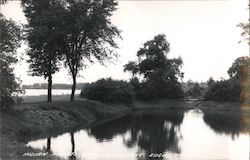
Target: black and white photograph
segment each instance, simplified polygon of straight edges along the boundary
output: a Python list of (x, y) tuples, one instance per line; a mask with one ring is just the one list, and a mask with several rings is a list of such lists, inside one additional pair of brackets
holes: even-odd
[(0, 160), (250, 160), (250, 0), (0, 0)]

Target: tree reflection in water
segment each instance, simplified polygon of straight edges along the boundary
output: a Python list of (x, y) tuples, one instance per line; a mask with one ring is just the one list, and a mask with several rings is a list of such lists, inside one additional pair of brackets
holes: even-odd
[(75, 143), (74, 136), (74, 132), (72, 132), (70, 133), (71, 139), (71, 146), (72, 146), (71, 150), (71, 154), (69, 158), (69, 160), (76, 160), (75, 151)]
[(111, 140), (115, 135), (129, 133), (129, 136), (124, 137), (123, 141), (125, 146), (131, 148), (137, 146), (138, 148), (138, 159), (154, 159), (152, 156), (153, 154), (158, 157), (156, 159), (162, 159), (164, 157), (160, 155), (166, 152), (175, 153), (180, 153), (181, 151), (178, 144), (181, 137), (180, 131), (179, 131), (184, 115), (184, 111), (169, 111), (165, 113), (165, 112), (144, 113), (140, 112), (129, 115), (125, 117), (120, 118), (109, 123), (105, 123), (105, 124), (94, 127), (88, 130), (89, 135), (94, 136), (98, 141)]
[(51, 137), (50, 137), (48, 138), (47, 139), (47, 146), (46, 151), (50, 153), (51, 153)]
[(203, 118), (206, 124), (208, 124), (212, 130), (213, 129), (216, 133), (222, 134), (231, 135), (233, 141), (236, 136), (238, 137), (240, 133), (243, 126), (242, 127), (241, 119), (241, 115), (240, 113), (234, 114), (236, 113), (229, 114), (231, 113), (218, 113), (204, 112), (204, 116)]

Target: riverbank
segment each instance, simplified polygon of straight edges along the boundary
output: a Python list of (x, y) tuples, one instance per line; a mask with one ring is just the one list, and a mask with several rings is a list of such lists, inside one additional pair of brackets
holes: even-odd
[[(44, 102), (42, 98), (46, 98), (46, 96), (42, 97), (41, 96), (33, 97), (24, 97), (24, 103), (13, 107), (12, 111), (6, 112), (1, 112), (1, 145), (0, 149), (2, 159), (25, 159), (28, 157), (22, 157), (23, 153), (28, 152), (38, 152), (31, 148), (24, 146), (28, 141), (40, 138), (52, 137), (61, 134), (65, 132), (76, 131), (76, 128), (84, 128), (88, 126), (98, 125), (112, 119), (114, 119), (131, 112), (134, 110), (150, 111), (155, 110), (165, 111), (170, 110), (186, 110), (198, 108), (205, 112), (225, 114), (243, 114), (245, 118), (250, 116), (249, 108), (244, 112), (242, 112), (238, 103), (224, 103), (196, 101), (172, 100), (166, 99), (154, 101), (137, 101), (129, 106), (121, 104), (104, 104), (100, 102), (77, 98), (75, 102), (68, 102), (69, 95), (53, 96), (54, 102), (50, 103)], [(244, 123), (250, 124), (250, 120), (246, 118), (247, 119)], [(52, 157), (46, 157), (47, 160)], [(245, 129), (250, 131), (250, 128)]]
[[(63, 101), (58, 101), (50, 103), (44, 102), (35, 102), (23, 103), (19, 105), (14, 106), (11, 111), (5, 112), (1, 112), (1, 148), (0, 146), (1, 159), (6, 160), (25, 159), (28, 157), (22, 157), (23, 153), (37, 152), (32, 149), (25, 146), (25, 144), (30, 140), (41, 138), (49, 136), (55, 136), (62, 133), (71, 131), (75, 131), (76, 128), (84, 128), (93, 124), (98, 123), (119, 117), (132, 111), (130, 108), (124, 105), (120, 104), (109, 105), (98, 102), (92, 101), (82, 100), (80, 101), (71, 102)], [(47, 159), (52, 157), (42, 157)], [(33, 157), (34, 160), (38, 157)], [(51, 158), (55, 160), (55, 157)]]

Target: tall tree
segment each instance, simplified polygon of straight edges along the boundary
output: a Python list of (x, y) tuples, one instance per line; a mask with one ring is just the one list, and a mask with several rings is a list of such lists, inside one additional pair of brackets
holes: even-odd
[(75, 90), (76, 86), (76, 79), (79, 72), (82, 68), (86, 66), (86, 61), (92, 61), (93, 58), (97, 59), (101, 64), (103, 64), (108, 61), (111, 61), (112, 59), (117, 57), (117, 53), (113, 50), (119, 47), (118, 46), (114, 39), (121, 38), (120, 34), (120, 30), (116, 29), (118, 28), (112, 24), (110, 18), (115, 10), (118, 3), (114, 0), (85, 0), (81, 1), (75, 0), (66, 0), (66, 7), (67, 13), (65, 19), (66, 25), (65, 23), (63, 34), (64, 32), (64, 40), (62, 44), (66, 61), (65, 60), (65, 65), (68, 66), (73, 81), (71, 97), (70, 101), (74, 101)]
[[(20, 87), (20, 84), (16, 78), (13, 72), (13, 64), (17, 63), (17, 61), (18, 61), (16, 56), (17, 52), (16, 51), (18, 47), (20, 47), (21, 34), (21, 30), (20, 28), (14, 21), (5, 19), (5, 18), (1, 13), (0, 16), (0, 100), (1, 108), (5, 108), (10, 106), (14, 104), (16, 100), (20, 100), (20, 98), (18, 97), (18, 93), (22, 93), (22, 91)], [(14, 99), (16, 97), (19, 99)]]
[(181, 58), (173, 58), (171, 59), (167, 57), (170, 49), (169, 47), (170, 45), (166, 39), (166, 36), (163, 34), (159, 34), (152, 39), (154, 40), (147, 41), (143, 46), (137, 53), (138, 61), (134, 62), (130, 61), (129, 63), (124, 66), (124, 71), (129, 71), (135, 76), (136, 74), (141, 76), (145, 79), (143, 79), (144, 88), (148, 88), (144, 92), (149, 92), (151, 97), (160, 98), (166, 98), (164, 97), (172, 98), (176, 98), (182, 96), (182, 92), (180, 84), (178, 81), (178, 79), (183, 77), (183, 73), (180, 70), (183, 62)]
[(32, 76), (42, 76), (48, 80), (48, 102), (52, 102), (52, 75), (59, 70), (58, 64), (61, 56), (60, 52), (59, 43), (60, 42), (59, 38), (60, 32), (58, 28), (62, 27), (62, 17), (65, 12), (62, 4), (63, 2), (59, 0), (22, 0), (22, 5), (24, 9), (25, 16), (27, 17), (28, 23), (26, 26), (26, 36), (29, 46), (29, 50), (26, 52), (29, 56), (28, 62), (30, 63), (30, 71)]

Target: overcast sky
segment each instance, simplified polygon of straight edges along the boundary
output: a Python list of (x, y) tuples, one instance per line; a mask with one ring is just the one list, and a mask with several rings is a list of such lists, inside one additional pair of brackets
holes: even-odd
[[(241, 30), (235, 26), (241, 22), (247, 21), (248, 17), (248, 13), (247, 6), (248, 0), (215, 0), (211, 1), (207, 0), (193, 1), (184, 0), (146, 1), (138, 1), (133, 0), (129, 1), (119, 1), (118, 10), (113, 14), (112, 21), (122, 32), (123, 40), (119, 42), (120, 47), (117, 51), (120, 56), (119, 61), (115, 64), (111, 64), (106, 67), (102, 66), (97, 63), (88, 67), (80, 72), (81, 77), (77, 78), (77, 82), (92, 82), (104, 77), (112, 77), (115, 79), (129, 79), (131, 75), (123, 72), (123, 65), (130, 60), (135, 60), (137, 52), (144, 42), (151, 39), (156, 35), (161, 33), (165, 34), (170, 44), (170, 49), (169, 57), (176, 57), (181, 56), (184, 62), (182, 70), (184, 73), (184, 81), (190, 80), (197, 81), (207, 81), (209, 77), (214, 77), (214, 79), (227, 78), (227, 71), (233, 62), (237, 57), (249, 55), (248, 47), (246, 43), (237, 43), (242, 39), (240, 36)], [(34, 77), (28, 76), (28, 65), (26, 61), (25, 51), (26, 45), (24, 45), (17, 51), (24, 54), (24, 60), (15, 66), (15, 74), (22, 79), (23, 84), (32, 84), (38, 82), (47, 82), (42, 77)], [(25, 23), (25, 17), (20, 6), (20, 1), (11, 1), (4, 5), (1, 5), (1, 11), (8, 19), (11, 18), (20, 23)], [(62, 69), (53, 76), (53, 83), (71, 83), (71, 78), (66, 69)]]

